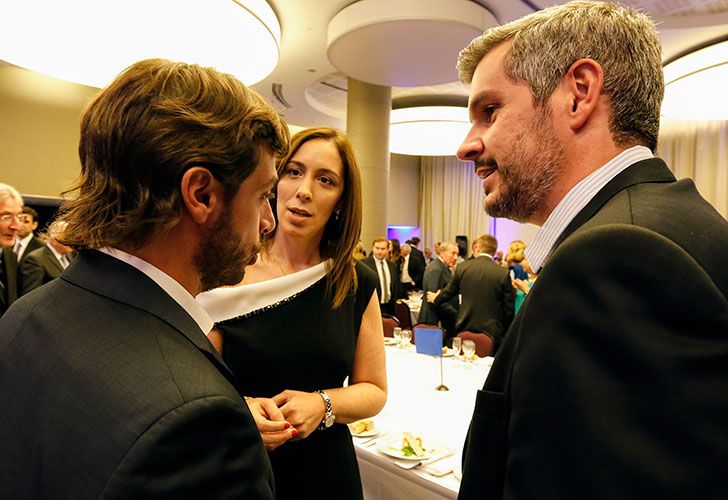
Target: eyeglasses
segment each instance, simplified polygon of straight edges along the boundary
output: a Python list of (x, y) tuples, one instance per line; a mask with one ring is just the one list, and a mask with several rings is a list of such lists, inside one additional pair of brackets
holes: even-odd
[(19, 223), (24, 223), (28, 221), (28, 215), (23, 213), (15, 214), (8, 213), (0, 214), (0, 222), (7, 224), (7, 223), (11, 223), (15, 221)]

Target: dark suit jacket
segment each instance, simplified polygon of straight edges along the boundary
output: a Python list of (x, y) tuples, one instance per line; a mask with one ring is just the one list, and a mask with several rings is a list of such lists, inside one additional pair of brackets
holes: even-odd
[(439, 259), (435, 259), (428, 265), (424, 274), (423, 283), (423, 298), (418, 318), (418, 322), (423, 323), (436, 324), (440, 321), (454, 321), (457, 315), (459, 302), (457, 297), (436, 306), (436, 305), (427, 302), (427, 291), (435, 292), (446, 287), (452, 276), (451, 270)]
[[(399, 294), (398, 282), (399, 278), (398, 272), (395, 265), (390, 261), (385, 259), (390, 272), (390, 301), (385, 304), (380, 304), (382, 312), (393, 315), (395, 314), (395, 304)], [(383, 298), (383, 293), (381, 287), (378, 276), (379, 276), (376, 263), (373, 254), (371, 254), (361, 261), (367, 265), (377, 273), (377, 290), (379, 299)]]
[(724, 257), (728, 244), (728, 223), (699, 195), (691, 180), (676, 181), (661, 159), (650, 159), (631, 166), (605, 186), (570, 224), (544, 266), (504, 340), (482, 391), (478, 393), (465, 451), (460, 498), (565, 499), (727, 498), (728, 486), (728, 273)]
[(2, 290), (0, 293), (0, 317), (7, 309), (17, 298), (17, 262), (16, 255), (10, 247), (4, 247), (0, 249), (2, 253), (2, 281)]
[(18, 263), (21, 264), (25, 260), (29, 253), (35, 250), (47, 246), (44, 240), (34, 235), (29, 242), (22, 255)]
[[(410, 245), (411, 253), (411, 260), (416, 260), (419, 264), (418, 268), (421, 268), (423, 273), (426, 268), (428, 264), (422, 251), (418, 249), (412, 245)], [(422, 288), (422, 284), (420, 281), (418, 288)], [(417, 280), (416, 281), (417, 284)]]
[(48, 246), (46, 244), (41, 248), (36, 249), (28, 253), (24, 253), (18, 269), (19, 297), (38, 287), (60, 276), (64, 269), (62, 265)]
[(60, 278), (17, 300), (0, 322), (0, 498), (6, 499), (273, 498), (272, 471), (258, 432), (245, 403), (234, 386), (234, 377), (190, 315), (146, 275), (125, 263), (98, 252), (84, 252), (75, 259)]
[(407, 270), (409, 275), (415, 283), (415, 289), (423, 289), (423, 280), (424, 274), (426, 267), (424, 256), (420, 260), (414, 253), (410, 253), (408, 261), (408, 266)]
[(488, 333), (493, 337), (495, 346), (499, 345), (514, 316), (515, 291), (511, 283), (508, 270), (498, 265), (485, 255), (459, 263), (451, 280), (435, 301), (436, 306), (463, 294), (457, 317), (456, 328), (458, 332), (467, 330)]

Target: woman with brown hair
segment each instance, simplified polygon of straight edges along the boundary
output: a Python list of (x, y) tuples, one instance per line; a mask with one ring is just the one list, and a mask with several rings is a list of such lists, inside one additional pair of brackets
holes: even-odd
[[(382, 326), (376, 289), (379, 277), (365, 265), (352, 258), (360, 235), (362, 215), (360, 173), (347, 136), (335, 130), (323, 127), (303, 130), (292, 137), (291, 149), (278, 165), (279, 180), (276, 201), (277, 229), (264, 237), (264, 246), (256, 263), (247, 267), (244, 280), (239, 286), (214, 290), (198, 297), (218, 325), (209, 338), (219, 348), (245, 394), (273, 463), (277, 498), (362, 498), (361, 484), (350, 432), (344, 424), (378, 414), (386, 401), (386, 376)], [(341, 387), (348, 376), (348, 387)]]

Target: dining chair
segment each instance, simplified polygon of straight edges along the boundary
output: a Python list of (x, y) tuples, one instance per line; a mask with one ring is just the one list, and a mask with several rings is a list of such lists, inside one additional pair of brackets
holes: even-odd
[(393, 332), (395, 327), (401, 326), (397, 318), (391, 315), (387, 314), (382, 314), (382, 321), (384, 333), (384, 336), (392, 338), (394, 336)]
[(493, 339), (489, 334), (483, 332), (463, 331), (456, 335), (464, 340), (472, 340), (475, 342), (476, 350), (476, 355), (480, 357), (493, 356), (493, 348), (494, 344)]
[(411, 329), (413, 328), (411, 312), (408, 304), (402, 300), (398, 300), (395, 305), (395, 315), (399, 321), (402, 328)]

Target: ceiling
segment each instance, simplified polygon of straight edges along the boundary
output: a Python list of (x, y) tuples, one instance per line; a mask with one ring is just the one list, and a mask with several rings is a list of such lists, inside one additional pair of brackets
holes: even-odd
[[(268, 0), (278, 15), (282, 30), (280, 61), (273, 73), (253, 87), (268, 98), (292, 125), (307, 126), (322, 124), (345, 128), (347, 76), (339, 71), (327, 58), (327, 28), (331, 19), (343, 9), (358, 2), (350, 0)], [(648, 13), (658, 22), (666, 60), (705, 41), (728, 34), (728, 0), (628, 0), (623, 2)], [(455, 50), (451, 55), (454, 81), (445, 84), (411, 87), (393, 87), (393, 103), (424, 100), (423, 104), (439, 100), (444, 105), (443, 96), (450, 100), (460, 96), (463, 101), (467, 95), (467, 87), (457, 82), (454, 67), (457, 55)], [(477, 4), (488, 9), (498, 22), (502, 24), (531, 13), (536, 9), (563, 2), (536, 0), (476, 0)], [(432, 56), (426, 49), (411, 54), (424, 66)], [(415, 32), (414, 36), (426, 41), (421, 33)], [(403, 29), (414, 30), (400, 21)], [(376, 48), (368, 47), (371, 52)]]
[[(253, 87), (269, 99), (290, 124), (304, 126), (324, 124), (345, 129), (347, 76), (331, 63), (327, 54), (327, 31), (330, 22), (338, 13), (358, 2), (351, 0), (267, 0), (276, 12), (282, 29), (279, 63), (273, 73)], [(439, 29), (453, 29), (453, 37), (472, 32), (472, 25), (465, 30), (462, 25), (445, 24), (435, 27), (405, 19), (398, 19), (395, 25), (400, 35), (409, 36), (414, 42), (405, 44), (403, 38), (395, 42), (388, 36), (362, 38), (366, 45), (352, 58), (359, 62), (381, 62), (388, 65), (389, 77), (403, 86), (393, 86), (393, 102), (395, 106), (414, 103), (423, 104), (448, 104), (466, 101), (467, 87), (457, 82), (454, 66), (459, 48), (467, 43), (452, 44), (447, 50), (453, 53), (435, 52), (435, 44), (442, 45), (435, 35), (442, 35)], [(626, 0), (625, 3), (648, 12), (658, 23), (666, 60), (709, 40), (728, 35), (728, 0)], [(56, 106), (79, 107), (93, 90), (79, 85), (58, 81), (0, 62), (0, 94), (15, 95), (50, 102)], [(450, 2), (471, 3), (486, 8), (498, 23), (505, 23), (544, 7), (560, 2), (537, 0), (433, 0), (443, 4)], [(395, 50), (400, 45), (408, 47), (416, 67), (434, 71), (445, 62), (453, 71), (445, 83), (421, 85), (411, 79), (413, 67), (402, 63), (403, 52)], [(389, 5), (416, 5), (425, 0), (388, 0)]]

